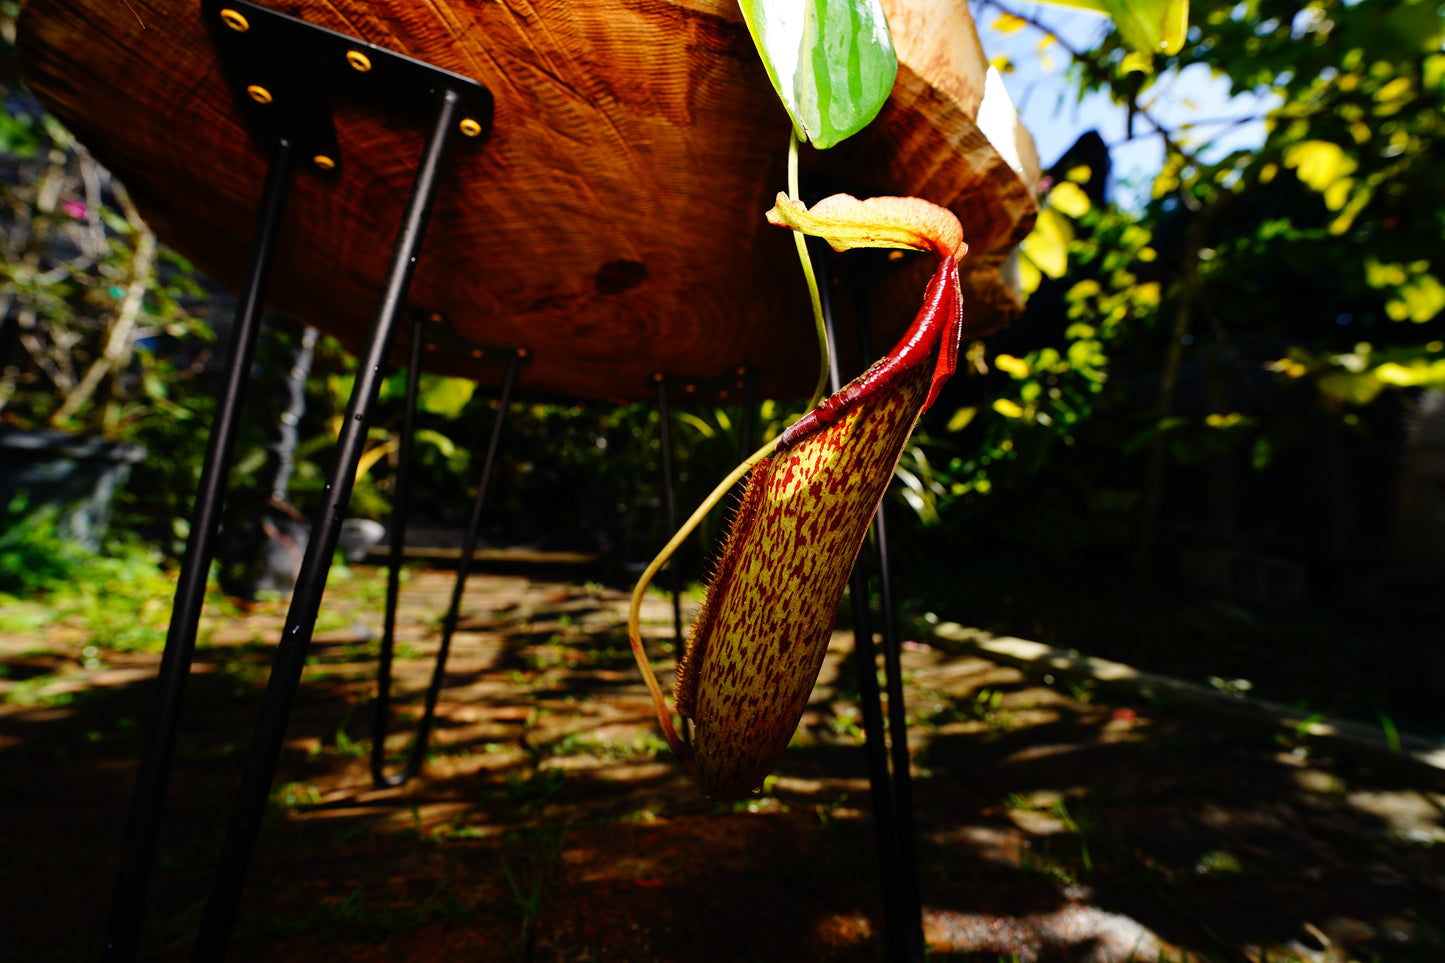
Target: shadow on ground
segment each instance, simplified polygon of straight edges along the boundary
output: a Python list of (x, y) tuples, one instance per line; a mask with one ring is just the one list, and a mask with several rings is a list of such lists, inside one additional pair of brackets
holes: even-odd
[[(623, 594), (597, 586), (483, 575), (472, 578), (441, 701), (433, 749), (422, 776), (400, 789), (373, 789), (368, 769), (377, 636), (376, 572), (361, 568), (334, 582), (291, 724), (229, 960), (868, 961), (885, 955), (858, 709), (838, 680), (852, 638), (840, 632), (798, 736), (761, 797), (723, 804), (701, 797), (661, 743), (625, 639)], [(1085, 687), (1068, 689), (932, 645), (912, 644), (905, 651), (926, 936), (934, 960), (1440, 960), (1445, 929), (1445, 779), (1383, 759), (1328, 759), (1304, 738), (1281, 738), (1166, 706), (1104, 704)], [(158, 657), (107, 651), (104, 640), (40, 633), (0, 637), (6, 704), (0, 708), (0, 876), (7, 926), (0, 959), (37, 961), (97, 958)], [(284, 612), (271, 604), (208, 625), (187, 699), (145, 932), (144, 960), (187, 959)], [(451, 576), (419, 570), (404, 587), (391, 757), (399, 765), (427, 676)], [(670, 606), (657, 599), (644, 614), (655, 653), (669, 665)]]

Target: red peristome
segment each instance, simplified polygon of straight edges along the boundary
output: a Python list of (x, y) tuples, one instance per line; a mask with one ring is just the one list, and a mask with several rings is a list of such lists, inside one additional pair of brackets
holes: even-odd
[(874, 364), (856, 379), (829, 397), (783, 432), (778, 441), (778, 450), (784, 450), (838, 419), (857, 404), (884, 391), (909, 369), (924, 366), (933, 358), (937, 358), (928, 396), (923, 405), (923, 411), (931, 406), (942, 386), (954, 373), (962, 329), (962, 304), (957, 261), (950, 257), (941, 257), (925, 293), (924, 301), (912, 324), (890, 353)]

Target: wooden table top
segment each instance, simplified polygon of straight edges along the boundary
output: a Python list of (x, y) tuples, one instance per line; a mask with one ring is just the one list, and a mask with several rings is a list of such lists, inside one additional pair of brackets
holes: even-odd
[[(784, 184), (788, 121), (766, 78), (734, 0), (431, 0), (421, 3), (344, 0), (276, 0), (271, 8), (436, 65), (484, 84), (496, 98), (493, 129), (484, 143), (455, 137), (411, 290), (410, 305), (443, 316), (451, 340), (426, 354), (429, 370), (496, 383), (500, 362), (464, 349), (470, 342), (526, 348), (519, 390), (609, 400), (651, 399), (657, 373), (697, 381), (696, 398), (715, 398), (745, 365), (758, 370), (760, 397), (806, 396), (817, 376), (810, 315), (789, 232), (767, 225), (762, 215)], [(219, 280), (235, 285), (243, 270), (269, 156), (247, 134), (196, 0), (27, 0), (16, 48), (28, 82), (45, 104), (125, 183), (159, 236)], [(978, 129), (986, 66), (966, 4), (959, 0), (883, 0), (901, 64), (889, 105), (865, 132), (826, 152), (803, 148), (803, 181), (869, 194), (915, 194), (955, 210), (970, 246), (963, 277), (970, 326), (983, 333), (1013, 318), (1020, 306), (999, 271), (1033, 221), (1037, 161), (1022, 129), (992, 133), (1002, 152)], [(335, 118), (342, 165), (328, 174), (303, 161), (292, 186), (267, 300), (272, 306), (358, 347), (364, 342), (425, 134), (425, 125), (358, 108), (338, 107)], [(930, 267), (925, 258), (849, 254), (832, 260), (839, 272), (881, 265), (869, 299), (877, 344), (888, 344), (911, 318)]]

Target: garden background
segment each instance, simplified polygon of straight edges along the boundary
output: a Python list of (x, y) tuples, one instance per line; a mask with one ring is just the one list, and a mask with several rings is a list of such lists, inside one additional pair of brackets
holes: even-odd
[[(1445, 178), (1439, 160), (1445, 86), (1445, 12), (1436, 0), (1195, 2), (1180, 52), (1142, 59), (1103, 21), (1082, 28), (1049, 8), (984, 1), (972, 5), (1000, 72), (1055, 73), (1069, 94), (1048, 123), (1070, 126), (1074, 99), (1105, 95), (1125, 118), (1102, 135), (1086, 132), (1049, 163), (1038, 224), (1018, 258), (1028, 311), (1010, 328), (968, 349), (968, 360), (910, 441), (887, 501), (905, 636), (966, 661), (938, 638), (950, 622), (1121, 662), (1241, 697), (1362, 723), (1398, 749), (1403, 733), (1437, 743), (1444, 735), (1445, 587)], [(232, 312), (231, 297), (154, 238), (117, 182), (27, 94), (10, 53), (16, 5), (2, 4), (0, 156), (0, 428), (13, 434), (51, 431), (112, 447), (127, 476), (108, 509), (77, 519), (32, 483), (9, 486), (0, 539), (0, 634), (6, 639), (4, 698), (16, 727), (25, 713), (60, 712), (68, 737), (16, 736), (15, 750), (53, 763), (70, 737), (123, 757), (144, 710), (79, 713), (89, 679), (159, 651)], [(592, 561), (566, 578), (599, 599), (626, 583), (664, 540), (657, 409), (531, 397), (513, 403), (484, 540), (491, 547), (579, 553)], [(214, 632), (274, 607), (275, 552), (317, 502), (355, 362), (331, 341), (281, 317), (266, 326), (231, 488), (209, 624)], [(464, 381), (431, 377), (423, 385), (416, 528), (442, 536), (462, 527), (494, 401)], [(678, 503), (695, 504), (736, 461), (742, 411), (709, 406), (676, 412)], [(400, 375), (388, 381), (351, 514), (389, 522), (403, 387)], [(1186, 77), (1207, 74), (1254, 105), (1222, 117), (1190, 116)], [(937, 705), (995, 732), (1004, 688), (982, 684)], [(716, 516), (676, 561), (686, 584), (701, 581), (724, 515)], [(1410, 940), (1425, 948), (1440, 927), (1438, 880), (1420, 894)], [(1157, 171), (1129, 160), (1122, 184), (1113, 160), (1142, 142), (1160, 151)], [(774, 434), (797, 413), (786, 404), (762, 402), (757, 430)], [(318, 744), (330, 752), (353, 738), (343, 723)], [(1088, 874), (1071, 851), (1068, 886)], [(842, 708), (824, 728), (847, 737)], [(1244, 141), (1228, 136), (1252, 123), (1260, 136)]]

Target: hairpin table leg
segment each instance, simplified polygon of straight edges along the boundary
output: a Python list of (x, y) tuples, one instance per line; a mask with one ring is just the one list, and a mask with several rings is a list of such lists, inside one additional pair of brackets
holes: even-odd
[(389, 721), (392, 672), (395, 643), (395, 625), (399, 598), (400, 580), (410, 502), (410, 479), (424, 339), (424, 322), (419, 315), (413, 320), (408, 364), (408, 377), (399, 447), (397, 472), (389, 538), (388, 575), (383, 633), (378, 666), (378, 690), (375, 705), (371, 769), (374, 784), (378, 786), (400, 785), (408, 776), (388, 777), (384, 774), (385, 744)]
[(229, 469), (262, 316), (266, 284), (294, 160), (294, 148), (290, 139), (282, 138), (276, 143), (263, 192), (241, 295), (237, 305), (228, 356), (228, 372), (208, 442), (158, 678), (158, 703), (148, 728), (106, 934), (103, 959), (111, 962), (134, 959), (174, 746), (181, 700), (194, 654), (197, 631)]
[[(892, 785), (896, 816), (899, 859), (910, 959), (922, 960), (924, 951), (916, 833), (911, 775), (911, 758), (907, 736), (907, 714), (902, 682), (901, 645), (892, 594), (890, 555), (888, 545), (885, 501), (880, 504), (875, 514), (874, 525), (878, 554), (880, 600), (886, 688), (888, 700), (888, 728), (891, 735)], [(864, 362), (873, 357), (870, 321), (862, 279), (856, 279), (853, 288), (860, 355)]]
[(744, 384), (743, 408), (739, 433), (740, 441), (740, 458), (745, 459), (753, 453), (753, 427), (756, 404), (756, 393), (757, 381), (756, 370), (752, 367), (748, 367), (743, 370)]
[(331, 560), (339, 537), (343, 513), (354, 485), (355, 471), (365, 444), (369, 420), (435, 196), (443, 156), (458, 119), (460, 96), (446, 87), (440, 91), (434, 121), (405, 212), (381, 295), (366, 354), (361, 360), (338, 443), (336, 461), (315, 528), (308, 543), (280, 643), (277, 650), (257, 728), (251, 745), (192, 959), (206, 961), (221, 959), (230, 937), (294, 697), (299, 684)]
[[(373, 745), (371, 769), (374, 783), (379, 786), (400, 786), (419, 772), (424, 762), (451, 643), (459, 620), (460, 608), (478, 539), (486, 496), (499, 449), (500, 438), (522, 354), (517, 351), (509, 358), (500, 391), (497, 411), (484, 460), (477, 493), (461, 549), (457, 576), (443, 625), (441, 641), (425, 698), (424, 708), (405, 767), (400, 774), (388, 775), (384, 772), (384, 745), (388, 724), (390, 669), (392, 654), (395, 603), (389, 599), (387, 630), (383, 643), (376, 722)], [(393, 541), (393, 556), (399, 559), (400, 550)]]
[[(676, 505), (672, 464), (671, 417), (668, 399), (666, 375), (657, 375), (656, 379), (659, 411), (660, 471), (662, 480), (666, 529), (669, 539), (676, 530)], [(675, 558), (668, 563), (669, 584), (672, 600), (675, 636), (674, 640), (675, 650), (680, 656), (684, 646), (681, 609), (681, 577)], [(690, 744), (690, 721), (683, 716), (681, 724), (684, 745)]]
[[(666, 528), (669, 538), (676, 530), (676, 505), (672, 462), (671, 421), (666, 376), (657, 378), (659, 420), (660, 458)], [(682, 623), (680, 599), (680, 571), (676, 564), (668, 564), (674, 614), (675, 644), (682, 645)]]
[[(907, 963), (912, 960), (910, 931), (917, 925), (910, 922), (894, 792), (889, 773), (886, 734), (876, 674), (877, 661), (874, 649), (868, 593), (868, 579), (861, 565), (856, 563), (850, 581), (855, 643), (854, 655), (865, 734), (865, 745), (878, 850), (885, 924), (885, 935), (890, 963)], [(825, 281), (831, 272), (825, 270), (819, 290), (830, 351), (830, 391), (837, 392), (841, 385), (837, 356), (837, 339), (830, 285)], [(907, 736), (894, 731), (895, 742)]]

